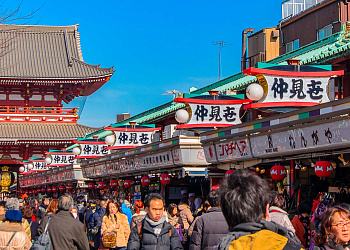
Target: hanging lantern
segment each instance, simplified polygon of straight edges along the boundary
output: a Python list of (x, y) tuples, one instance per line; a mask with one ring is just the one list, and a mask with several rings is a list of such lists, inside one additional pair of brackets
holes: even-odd
[(129, 188), (132, 187), (132, 181), (130, 180), (125, 180), (124, 182), (124, 186), (125, 188)]
[(315, 163), (315, 168), (314, 166), (315, 174), (319, 177), (328, 177), (332, 174), (333, 170), (333, 167), (331, 163), (327, 161), (319, 161)]
[(19, 172), (23, 173), (25, 171), (25, 167), (24, 166), (20, 166), (22, 167), (19, 167)]
[(51, 193), (52, 192), (52, 188), (51, 187), (47, 187), (46, 191), (48, 192), (46, 193)]
[(101, 190), (108, 188), (107, 187), (107, 186), (106, 182), (102, 181), (100, 183), (99, 181), (97, 188)]
[(95, 184), (93, 183), (88, 183), (88, 188), (89, 190), (93, 190), (95, 188)]
[(247, 87), (246, 92), (247, 97), (251, 100), (256, 101), (260, 100), (263, 96), (264, 95), (264, 91), (261, 85), (256, 83), (252, 83), (254, 84), (251, 84)]
[(171, 180), (171, 176), (167, 174), (163, 174), (160, 176), (160, 180), (161, 184), (166, 185), (170, 184)]
[(13, 173), (9, 171), (8, 172), (9, 168), (8, 166), (3, 166), (0, 175), (0, 182), (1, 192), (9, 192), (8, 188), (12, 185), (15, 179), (15, 177)]
[(73, 185), (69, 184), (68, 186), (67, 184), (66, 190), (68, 191), (72, 191), (73, 189)]
[(66, 189), (64, 185), (63, 185), (59, 187), (59, 191), (61, 192), (65, 192), (65, 188)]
[(41, 193), (45, 194), (44, 193), (46, 192), (46, 188), (44, 187), (41, 188)]
[(52, 192), (55, 193), (59, 192), (58, 191), (58, 190), (57, 186), (53, 186), (52, 188)]
[(142, 186), (145, 186), (146, 187), (150, 185), (151, 180), (148, 176), (144, 176), (141, 178), (141, 182)]
[(113, 188), (113, 189), (118, 187), (118, 181), (116, 180), (111, 180), (110, 183), (110, 187)]
[(236, 170), (227, 170), (225, 174), (226, 178), (227, 177), (235, 171)]
[(273, 180), (278, 180), (278, 181), (282, 180), (286, 177), (287, 173), (286, 168), (284, 166), (280, 165), (276, 165), (271, 168), (270, 174)]
[(41, 189), (40, 186), (37, 190), (37, 194), (40, 194), (41, 193)]

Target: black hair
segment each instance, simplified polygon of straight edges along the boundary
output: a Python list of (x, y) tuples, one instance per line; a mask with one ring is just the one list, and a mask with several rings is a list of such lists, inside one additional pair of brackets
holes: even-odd
[(255, 222), (262, 219), (265, 216), (266, 208), (270, 198), (269, 196), (270, 190), (265, 180), (254, 174), (246, 170), (237, 170), (224, 179), (219, 191), (220, 191), (220, 203), (222, 211), (230, 229), (237, 225), (242, 223)]
[(312, 210), (312, 203), (309, 201), (301, 201), (298, 208), (298, 212), (299, 214), (306, 213), (310, 215)]
[(284, 197), (282, 195), (278, 194), (273, 194), (275, 195), (272, 195), (270, 203), (270, 207), (273, 206), (280, 208), (283, 210), (286, 210), (286, 201)]
[(164, 198), (161, 195), (157, 193), (150, 193), (146, 198), (144, 203), (145, 205), (145, 207), (149, 207), (150, 205), (151, 200), (160, 200), (164, 203), (162, 204), (165, 204)]
[(219, 206), (220, 196), (218, 191), (214, 190), (210, 191), (208, 195), (208, 199), (206, 200), (208, 200), (211, 207), (217, 207)]
[(339, 206), (349, 211), (350, 211), (350, 205), (346, 203), (342, 203), (337, 206)]
[(0, 201), (0, 207), (1, 207), (5, 208), (6, 202), (7, 201)]

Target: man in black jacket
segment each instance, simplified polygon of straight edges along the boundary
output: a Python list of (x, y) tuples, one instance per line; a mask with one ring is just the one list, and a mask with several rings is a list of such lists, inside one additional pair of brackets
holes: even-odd
[(145, 202), (145, 206), (147, 214), (144, 220), (139, 224), (133, 228), (129, 237), (127, 248), (129, 250), (137, 250), (141, 249), (148, 250), (178, 250), (183, 249), (177, 232), (166, 220), (164, 213), (164, 201), (162, 196), (156, 193), (152, 193), (147, 196)]
[(99, 230), (97, 234), (94, 239), (94, 249), (98, 250), (100, 245), (100, 241), (102, 222), (103, 218), (106, 213), (107, 201), (105, 200), (101, 200), (100, 202), (100, 206), (95, 212), (91, 217), (90, 215), (89, 223), (89, 227), (87, 228), (92, 228), (96, 226), (100, 227), (99, 228)]
[[(73, 207), (73, 200), (69, 195), (64, 195), (59, 198), (58, 203), (58, 210), (55, 214), (51, 216), (48, 227), (51, 243), (51, 249), (55, 250), (68, 249), (89, 250), (89, 243), (86, 235), (84, 231), (84, 225), (78, 220), (74, 219), (74, 218), (70, 211)], [(44, 230), (47, 223), (49, 217), (45, 215), (40, 225), (38, 231), (40, 235)]]
[(44, 198), (43, 201), (38, 208), (36, 212), (36, 219), (39, 223), (42, 220), (47, 210), (47, 208), (50, 202), (49, 198)]
[(198, 218), (195, 223), (190, 243), (190, 250), (207, 250), (212, 249), (220, 243), (220, 239), (227, 235), (228, 231), (228, 226), (224, 216), (219, 205), (219, 194), (216, 190), (212, 190), (207, 197), (211, 207), (208, 212), (199, 217)]

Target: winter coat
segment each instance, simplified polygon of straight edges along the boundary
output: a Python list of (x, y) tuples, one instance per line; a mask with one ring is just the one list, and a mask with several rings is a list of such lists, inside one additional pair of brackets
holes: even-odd
[(281, 225), (294, 232), (295, 234), (295, 230), (288, 216), (288, 213), (279, 207), (271, 206), (269, 210), (269, 215), (270, 221), (273, 221)]
[(38, 207), (38, 208), (36, 212), (36, 220), (40, 222), (46, 213), (47, 207), (49, 206), (42, 204)]
[(38, 236), (38, 231), (39, 223), (35, 221), (32, 221), (31, 218), (26, 218), (26, 219), (30, 226), (31, 234), (32, 239), (35, 240), (37, 239), (39, 235)]
[(207, 213), (199, 217), (198, 218), (195, 224), (193, 232), (191, 236), (190, 243), (190, 250), (207, 250), (212, 249), (220, 243), (221, 238), (227, 235), (228, 231), (228, 225), (220, 208), (218, 207), (211, 207)]
[(298, 238), (303, 246), (306, 246), (307, 242), (308, 241), (304, 238), (305, 230), (302, 224), (297, 215), (295, 215), (291, 222), (293, 226), (295, 229), (295, 233)]
[[(115, 220), (115, 217), (111, 215), (103, 217), (101, 232), (102, 235), (112, 232), (116, 233), (117, 241), (117, 247), (126, 247), (128, 242), (128, 240), (130, 233), (130, 229), (126, 214), (124, 214), (119, 212), (115, 214), (117, 218)], [(119, 224), (120, 226), (116, 231), (116, 232), (112, 230), (112, 226), (116, 224)]]
[(90, 228), (89, 221), (89, 220), (93, 215), (94, 214), (92, 210), (91, 209), (87, 209), (85, 215), (85, 224), (88, 230)]
[(87, 228), (93, 228), (95, 226), (101, 221), (99, 225), (99, 231), (97, 237), (100, 237), (103, 216), (105, 215), (106, 210), (107, 209), (103, 207), (99, 207), (91, 217), (90, 215), (89, 222), (89, 227)]
[[(78, 220), (74, 218), (70, 211), (59, 210), (55, 214), (51, 216), (48, 227), (51, 243), (51, 249), (56, 250), (67, 249), (74, 250), (72, 249), (86, 250), (90, 250), (88, 239), (86, 234), (84, 231), (84, 225)], [(39, 227), (39, 235), (43, 232), (47, 223), (49, 217), (45, 216), (42, 221)]]
[[(29, 224), (27, 220), (23, 218), (22, 219), (22, 225), (27, 235), (30, 240), (32, 239), (31, 234), (31, 229)], [(5, 220), (5, 215), (1, 215), (0, 218), (0, 223), (3, 222), (4, 218)]]
[(277, 223), (263, 220), (257, 221), (259, 222), (243, 223), (238, 225), (232, 228), (230, 232), (222, 239), (217, 249), (219, 250), (238, 249), (242, 249), (259, 250), (263, 249), (286, 250), (296, 250), (303, 249), (299, 241), (293, 232), (278, 224)]
[[(183, 249), (180, 241), (179, 236), (176, 231), (169, 223), (165, 221), (158, 237), (156, 236), (152, 227), (147, 220), (143, 220), (141, 232), (142, 236), (142, 245), (140, 239), (138, 232), (137, 225), (131, 231), (127, 247), (128, 250), (181, 250)], [(169, 232), (171, 229), (171, 237), (169, 237)]]
[(179, 214), (182, 220), (184, 225), (184, 229), (187, 231), (192, 222), (193, 222), (194, 218), (191, 212), (189, 205), (188, 205), (184, 203), (178, 206)]
[(136, 213), (132, 215), (131, 225), (130, 227), (131, 229), (139, 223), (143, 222), (142, 221), (145, 217), (147, 213), (146, 211), (142, 210), (141, 210), (139, 214)]
[[(31, 245), (32, 245), (30, 240), (26, 233), (25, 232), (23, 226), (19, 223), (14, 222), (10, 222), (4, 221), (6, 222), (0, 223), (0, 249), (8, 249), (25, 250), (30, 249)], [(6, 248), (6, 244), (8, 243), (14, 232), (17, 232), (10, 243), (8, 248)]]
[(77, 207), (79, 220), (84, 224), (84, 218), (87, 208), (83, 206), (85, 205), (82, 204), (78, 204)]
[(132, 214), (131, 209), (126, 206), (125, 203), (122, 203), (121, 210), (121, 212), (125, 214), (126, 215), (128, 219), (129, 225), (131, 224), (132, 216)]

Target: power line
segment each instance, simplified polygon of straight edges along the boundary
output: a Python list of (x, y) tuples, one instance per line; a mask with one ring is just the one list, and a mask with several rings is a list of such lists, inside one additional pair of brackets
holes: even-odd
[(218, 45), (219, 47), (219, 69), (218, 80), (222, 79), (221, 78), (221, 48), (222, 48), (227, 45), (229, 45), (229, 43), (222, 41), (215, 41), (214, 40), (213, 45)]

